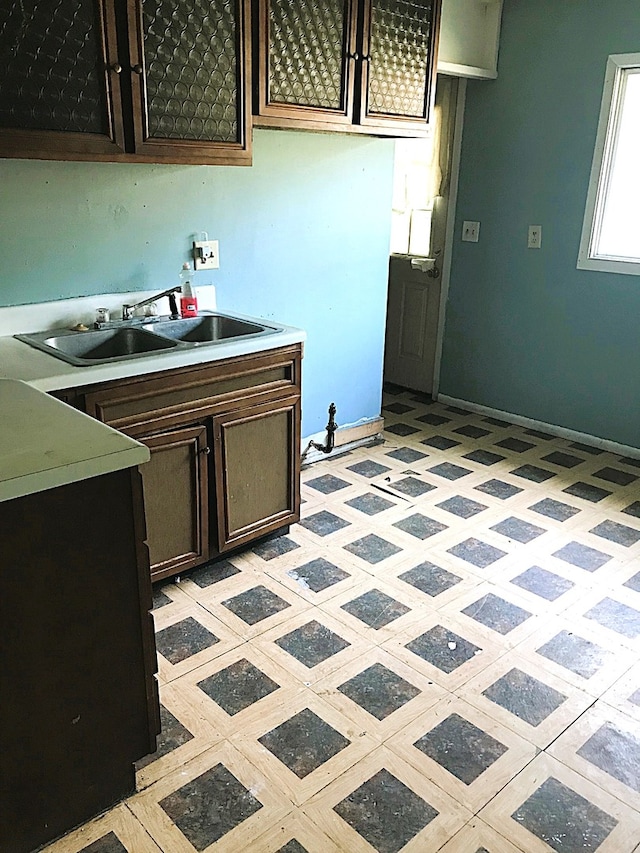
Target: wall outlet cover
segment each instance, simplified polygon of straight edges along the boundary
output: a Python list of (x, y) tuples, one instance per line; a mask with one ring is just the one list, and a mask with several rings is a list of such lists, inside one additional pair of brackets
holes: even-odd
[(462, 241), (476, 243), (479, 241), (480, 223), (479, 221), (464, 221), (462, 229)]
[(194, 270), (219, 269), (219, 245), (217, 240), (211, 241), (197, 241), (193, 242)]

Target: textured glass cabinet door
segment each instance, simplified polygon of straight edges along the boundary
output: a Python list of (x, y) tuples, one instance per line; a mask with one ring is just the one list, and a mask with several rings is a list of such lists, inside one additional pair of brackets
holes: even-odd
[(134, 31), (130, 33), (135, 153), (161, 158), (170, 157), (173, 162), (206, 161), (208, 156), (213, 156), (212, 162), (250, 161), (248, 121), (250, 111), (245, 68), (249, 58), (249, 1), (243, 0), (139, 0)]
[(401, 126), (406, 123), (425, 124), (429, 120), (435, 88), (435, 65), (439, 20), (440, 0), (365, 0), (363, 42), (363, 69), (358, 121), (364, 125), (380, 126), (385, 124)]
[(79, 153), (102, 155), (117, 154), (125, 149), (121, 105), (121, 66), (118, 58), (113, 4), (99, 0), (22, 0), (0, 3), (0, 156), (35, 156), (60, 159)]
[(254, 113), (260, 116), (262, 124), (279, 124), (278, 119), (324, 124), (348, 124), (352, 123), (356, 54), (357, 1), (352, 0), (258, 0), (254, 4), (255, 19), (256, 87), (254, 93)]

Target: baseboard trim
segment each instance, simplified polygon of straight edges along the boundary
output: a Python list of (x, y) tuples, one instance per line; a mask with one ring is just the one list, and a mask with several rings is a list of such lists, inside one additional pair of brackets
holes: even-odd
[[(384, 427), (384, 418), (380, 416), (361, 423), (339, 427), (334, 434), (334, 448), (331, 453), (325, 454), (313, 448), (309, 450), (302, 462), (307, 465), (345, 453), (358, 447), (372, 443), (381, 437)], [(304, 452), (311, 440), (321, 443), (326, 442), (326, 431), (303, 439), (301, 451)]]
[(480, 414), (511, 422), (517, 425), (540, 430), (559, 437), (599, 448), (606, 451), (636, 459), (640, 459), (640, 449), (567, 428), (496, 409), (479, 404), (442, 394), (438, 394), (437, 399), (441, 403), (462, 408)]

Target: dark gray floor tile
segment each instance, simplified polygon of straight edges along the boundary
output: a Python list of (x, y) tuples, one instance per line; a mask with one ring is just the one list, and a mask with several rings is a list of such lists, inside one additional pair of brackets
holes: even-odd
[(600, 448), (578, 442), (574, 442), (569, 445), (572, 449), (578, 450), (580, 452), (587, 453), (591, 455), (601, 455), (604, 451)]
[(303, 779), (348, 746), (351, 742), (307, 707), (291, 718), (257, 740), (298, 777)]
[(379, 720), (385, 719), (412, 699), (420, 694), (420, 690), (410, 683), (380, 663), (376, 663), (369, 667), (338, 687), (338, 690)]
[(393, 482), (388, 485), (393, 489), (411, 497), (418, 497), (428, 492), (433, 491), (436, 487), (429, 483), (423, 480), (413, 476), (408, 476)]
[(454, 496), (436, 505), (440, 508), (461, 518), (467, 519), (489, 508), (485, 505), (462, 496)]
[(373, 460), (364, 460), (346, 467), (347, 469), (367, 478), (371, 478), (379, 476), (389, 470), (390, 468)]
[(537, 446), (533, 443), (512, 437), (508, 437), (496, 443), (496, 446), (515, 452), (521, 453), (529, 450)]
[(435, 426), (440, 426), (446, 423), (450, 423), (452, 419), (430, 412), (422, 416), (416, 418), (416, 421), (427, 424)]
[(254, 553), (266, 561), (274, 559), (299, 548), (300, 546), (287, 536), (282, 536), (268, 540), (252, 547)]
[(478, 622), (503, 635), (507, 634), (526, 621), (532, 614), (524, 609), (493, 594), (489, 593), (482, 597), (477, 601), (464, 608), (461, 612)]
[(460, 445), (461, 442), (441, 435), (437, 435), (421, 440), (421, 443), (427, 446), (440, 450), (447, 450)]
[(462, 579), (458, 576), (432, 563), (427, 561), (399, 575), (399, 579), (413, 586), (432, 597), (436, 597), (446, 590), (459, 583)]
[(479, 568), (486, 568), (490, 565), (506, 555), (507, 553), (489, 544), (473, 538), (470, 538), (448, 549), (448, 552), (473, 565)]
[(447, 406), (446, 409), (448, 411), (462, 417), (470, 416), (471, 412), (467, 410), (460, 407), (454, 406)]
[(158, 610), (172, 603), (172, 599), (167, 596), (160, 587), (153, 587), (153, 610)]
[(563, 502), (550, 498), (545, 498), (530, 507), (529, 510), (561, 522), (568, 520), (579, 513), (580, 509), (574, 507)]
[(548, 441), (552, 440), (556, 437), (551, 434), (534, 429), (526, 429), (524, 434), (540, 439), (544, 441)]
[(539, 527), (521, 519), (512, 516), (491, 527), (490, 529), (508, 538), (519, 542), (525, 544), (532, 541), (546, 532), (546, 529)]
[(537, 649), (537, 653), (551, 660), (586, 679), (590, 678), (594, 675), (612, 658), (612, 654), (594, 643), (583, 638), (571, 632), (563, 630), (546, 643)]
[(408, 424), (404, 423), (395, 423), (397, 424), (385, 425), (385, 431), (395, 435), (405, 437), (419, 432), (419, 429)]
[(637, 518), (640, 518), (640, 501), (635, 501), (622, 510), (623, 513), (630, 515)]
[(505, 459), (506, 457), (496, 453), (482, 449), (478, 449), (463, 455), (463, 458), (468, 459), (471, 461), (487, 466), (493, 465)]
[(394, 414), (402, 415), (408, 413), (406, 412), (414, 411), (414, 407), (398, 402), (391, 403), (383, 403), (383, 409)]
[(507, 751), (507, 747), (491, 736), (457, 714), (452, 714), (414, 743), (415, 747), (431, 758), (468, 786), (478, 778)]
[(640, 468), (640, 458), (620, 457), (618, 461), (626, 465), (631, 466), (636, 468)]
[(236, 714), (277, 690), (280, 686), (246, 659), (242, 659), (197, 683), (198, 687), (227, 713), (231, 716)]
[(385, 381), (383, 384), (383, 391), (384, 395), (389, 395), (396, 396), (404, 393), (407, 389), (397, 384)]
[(306, 666), (311, 668), (319, 664), (348, 647), (351, 644), (317, 621), (313, 620), (276, 640), (276, 644)]
[(440, 476), (448, 480), (457, 480), (470, 474), (473, 473), (470, 469), (448, 462), (444, 462), (429, 469), (429, 472), (435, 475)]
[(288, 602), (264, 586), (260, 585), (255, 587), (229, 599), (222, 601), (222, 604), (239, 618), (249, 625), (253, 625), (291, 606)]
[(367, 493), (345, 502), (345, 504), (367, 515), (371, 516), (397, 505), (395, 503), (377, 494)]
[(212, 562), (192, 570), (185, 576), (196, 583), (201, 588), (205, 588), (239, 573), (239, 569), (227, 560), (222, 560), (218, 562)]
[(485, 697), (509, 711), (534, 727), (539, 725), (566, 700), (567, 696), (535, 678), (518, 669), (514, 668), (482, 692)]
[(176, 664), (214, 645), (219, 642), (218, 638), (191, 616), (155, 633), (157, 651), (172, 664)]
[(376, 564), (400, 552), (402, 549), (373, 534), (369, 534), (364, 537), (349, 544), (344, 546), (345, 550), (350, 552), (371, 564)]
[(509, 483), (496, 479), (492, 479), (473, 488), (479, 491), (502, 500), (505, 500), (522, 492), (524, 490)]
[(370, 627), (376, 629), (380, 629), (408, 612), (412, 609), (397, 601), (379, 590), (373, 589), (344, 604), (341, 608)]
[(503, 420), (492, 417), (481, 418), (483, 422), (488, 423), (494, 426), (502, 428), (507, 428), (513, 426), (511, 423)]
[(617, 825), (617, 820), (553, 777), (549, 777), (511, 816), (513, 820), (520, 824), (558, 853), (595, 853)]
[(636, 792), (640, 793), (640, 738), (630, 732), (621, 730), (612, 723), (607, 722), (600, 728), (577, 750), (577, 754)]
[(336, 566), (323, 558), (320, 557), (287, 572), (288, 576), (295, 580), (303, 586), (310, 589), (314, 592), (318, 593), (331, 586), (349, 577), (349, 573)]
[(579, 465), (585, 462), (584, 458), (577, 457), (571, 454), (564, 453), (559, 451), (555, 451), (543, 457), (542, 456), (542, 461), (565, 468), (570, 469)]
[(302, 846), (296, 839), (292, 839), (292, 840), (279, 849), (276, 853), (308, 853), (307, 849)]
[(467, 437), (476, 439), (484, 437), (490, 434), (491, 431), (477, 426), (473, 424), (468, 424), (453, 430), (453, 433), (459, 434)]
[(639, 688), (632, 694), (631, 695), (628, 699), (631, 703), (640, 707), (640, 688)]
[(437, 625), (407, 644), (406, 648), (442, 671), (448, 674), (474, 657), (476, 653), (482, 651), (479, 647), (441, 625)]
[(640, 592), (640, 571), (637, 573), (624, 583), (624, 587), (625, 586), (637, 592)]
[(161, 731), (157, 739), (157, 747), (155, 752), (142, 758), (135, 763), (136, 770), (140, 770), (193, 739), (193, 735), (180, 723), (178, 719), (160, 703), (160, 709)]
[(330, 474), (326, 474), (306, 481), (305, 485), (318, 491), (324, 494), (330, 494), (347, 487), (351, 484), (340, 478)]
[(127, 853), (126, 849), (116, 836), (114, 832), (109, 832), (109, 833), (86, 847), (83, 847), (80, 853)]
[(612, 492), (593, 485), (579, 481), (563, 489), (565, 493), (588, 501), (592, 503), (597, 503), (612, 494)]
[(214, 767), (161, 800), (159, 804), (196, 850), (201, 851), (217, 841), (264, 806), (221, 763)]
[(418, 539), (423, 540), (442, 532), (449, 527), (433, 519), (427, 517), (419, 513), (416, 513), (393, 524), (393, 526)]
[(527, 464), (510, 471), (511, 474), (536, 483), (543, 483), (557, 475), (555, 473), (539, 467)]
[(350, 525), (350, 522), (326, 510), (322, 510), (300, 520), (301, 526), (319, 536), (326, 536), (336, 532)]
[(631, 639), (637, 638), (640, 634), (640, 611), (620, 602), (610, 598), (605, 598), (584, 614), (586, 618), (594, 620), (603, 626)]
[(438, 815), (438, 811), (417, 795), (385, 769), (383, 769), (334, 807), (334, 811), (369, 843), (377, 853), (398, 853), (413, 838)]
[(388, 456), (408, 464), (413, 463), (421, 459), (427, 458), (428, 454), (416, 450), (408, 447), (401, 447), (387, 453), (385, 454)]
[(590, 530), (591, 533), (605, 539), (626, 547), (630, 547), (635, 544), (640, 540), (640, 530), (635, 529), (608, 519), (600, 523)]
[(554, 601), (567, 592), (575, 586), (573, 582), (561, 576), (537, 566), (532, 566), (524, 572), (511, 580), (512, 583), (548, 601)]
[(612, 559), (610, 555), (604, 553), (590, 547), (577, 542), (572, 542), (552, 554), (555, 557), (589, 572), (594, 572)]
[(606, 467), (593, 474), (593, 477), (613, 483), (620, 486), (626, 486), (636, 481), (638, 477), (628, 472), (618, 469), (610, 467)]

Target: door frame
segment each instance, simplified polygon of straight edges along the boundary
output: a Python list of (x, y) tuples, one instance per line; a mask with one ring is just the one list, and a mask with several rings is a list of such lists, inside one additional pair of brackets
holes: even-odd
[(446, 224), (442, 264), (440, 302), (439, 308), (438, 327), (436, 338), (432, 395), (432, 399), (437, 399), (439, 390), (446, 315), (455, 232), (457, 200), (466, 99), (467, 83), (466, 78), (458, 78), (458, 88), (455, 112), (455, 121), (452, 144), (451, 163), (451, 177), (446, 217)]

